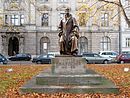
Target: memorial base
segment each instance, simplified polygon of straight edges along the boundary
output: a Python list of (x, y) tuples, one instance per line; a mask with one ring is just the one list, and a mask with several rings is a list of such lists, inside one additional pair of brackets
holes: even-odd
[(20, 88), (21, 93), (57, 93), (61, 92), (68, 93), (118, 93), (119, 91), (119, 89), (109, 80), (104, 77), (105, 76), (100, 75), (93, 71), (85, 68), (85, 59), (82, 59), (84, 58), (78, 56), (76, 57), (66, 55), (68, 56), (56, 56), (52, 61), (52, 67), (49, 69), (40, 73), (34, 77), (23, 86), (21, 87)]

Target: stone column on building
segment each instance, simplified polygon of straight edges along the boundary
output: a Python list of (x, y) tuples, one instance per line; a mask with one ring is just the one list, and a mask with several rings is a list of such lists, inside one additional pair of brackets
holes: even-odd
[(70, 4), (71, 12), (75, 18), (77, 18), (76, 15), (76, 0), (71, 0)]
[(51, 5), (52, 9), (52, 12), (51, 10), (52, 14), (51, 21), (51, 26), (52, 28), (50, 29), (55, 30), (57, 30), (57, 24), (58, 26), (57, 19), (58, 21), (56, 6), (57, 8), (57, 0), (53, 0), (51, 3), (52, 7)]
[(24, 36), (23, 35), (19, 35), (19, 53), (24, 53)]
[(29, 8), (30, 7), (29, 11), (30, 9), (29, 18), (30, 24), (35, 24), (36, 21), (34, 20), (36, 19), (35, 16), (35, 7), (36, 3), (35, 5), (36, 1), (35, 0), (31, 0)]
[(2, 39), (2, 45), (1, 49), (2, 47), (1, 51), (2, 49), (2, 54), (7, 55), (7, 48), (6, 50), (7, 46), (6, 48), (7, 44), (7, 39), (6, 41), (7, 37), (6, 35), (1, 35)]

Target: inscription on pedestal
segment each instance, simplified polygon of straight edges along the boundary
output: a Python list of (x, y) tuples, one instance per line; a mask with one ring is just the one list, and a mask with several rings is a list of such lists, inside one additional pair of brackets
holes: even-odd
[(82, 74), (86, 72), (85, 64), (85, 60), (81, 57), (67, 56), (58, 56), (54, 58), (52, 62), (54, 63), (52, 63), (53, 69), (53, 73), (60, 74)]

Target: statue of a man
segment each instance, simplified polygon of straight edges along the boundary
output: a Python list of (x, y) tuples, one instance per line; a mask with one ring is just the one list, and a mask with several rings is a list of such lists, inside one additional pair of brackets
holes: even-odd
[(59, 38), (60, 50), (60, 54), (63, 55), (77, 55), (78, 51), (78, 45), (77, 47), (79, 35), (79, 27), (78, 27), (76, 19), (73, 17), (72, 16), (69, 12), (70, 12), (69, 8), (68, 7), (65, 11), (65, 15), (63, 19), (60, 21), (59, 28)]

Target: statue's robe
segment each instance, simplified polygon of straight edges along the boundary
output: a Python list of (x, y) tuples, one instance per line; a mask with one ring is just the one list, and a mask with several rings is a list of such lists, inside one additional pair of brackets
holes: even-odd
[(70, 16), (68, 17), (66, 17), (60, 21), (59, 28), (60, 33), (59, 34), (60, 51), (61, 55), (62, 53), (65, 54), (71, 54), (75, 52), (77, 52), (78, 48), (77, 43), (79, 35), (79, 29), (75, 18), (70, 14)]

